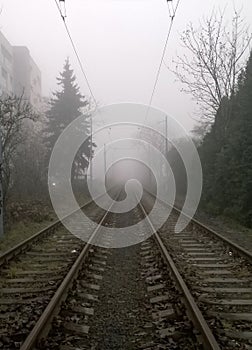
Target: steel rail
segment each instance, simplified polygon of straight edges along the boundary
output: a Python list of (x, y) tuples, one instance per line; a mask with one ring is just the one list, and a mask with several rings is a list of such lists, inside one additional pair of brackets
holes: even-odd
[(244, 258), (250, 262), (251, 264), (252, 262), (252, 253), (224, 236), (217, 232), (213, 229), (202, 223), (196, 219), (189, 216), (176, 206), (170, 204), (161, 199), (157, 198), (154, 194), (149, 191), (145, 189), (143, 190), (153, 197), (161, 203), (165, 205), (166, 206), (172, 207), (177, 213), (181, 214), (190, 219), (191, 222), (202, 229), (206, 231), (214, 237), (216, 237), (222, 241), (235, 251), (238, 255)]
[(15, 246), (11, 248), (1, 255), (0, 256), (0, 267), (5, 264), (19, 254), (26, 250), (32, 244), (36, 242), (42, 238), (45, 235), (49, 234), (51, 230), (56, 228), (58, 225), (62, 227), (62, 220), (69, 218), (70, 216), (74, 214), (78, 211), (83, 209), (89, 205), (97, 199), (100, 198), (106, 194), (102, 194), (95, 198), (82, 205), (80, 208), (68, 214), (61, 220), (56, 220), (51, 224), (46, 227), (23, 241), (19, 243)]
[[(36, 344), (40, 339), (48, 334), (52, 318), (56, 315), (60, 308), (61, 303), (64, 301), (67, 296), (67, 293), (71, 287), (74, 281), (77, 277), (80, 270), (88, 254), (93, 242), (97, 235), (103, 223), (107, 217), (110, 212), (111, 207), (113, 206), (116, 200), (115, 198), (110, 206), (99, 222), (98, 225), (92, 234), (76, 260), (62, 282), (52, 298), (48, 304), (37, 322), (32, 330), (29, 334), (20, 348), (20, 350), (32, 350)], [(120, 194), (119, 192), (117, 199)]]
[(199, 330), (202, 337), (203, 345), (205, 350), (221, 350), (214, 336), (202, 314), (195, 301), (187, 286), (174, 263), (163, 242), (152, 223), (145, 209), (139, 200), (139, 205), (150, 226), (153, 233), (155, 239), (162, 253), (165, 263), (168, 265), (174, 279), (178, 288), (183, 294), (185, 306), (186, 306), (190, 317), (195, 327)]
[(36, 242), (41, 239), (43, 235), (49, 234), (51, 230), (62, 224), (60, 220), (56, 220), (55, 222), (36, 233), (34, 234), (30, 237), (19, 243), (15, 246), (11, 248), (4, 253), (0, 256), (0, 266), (1, 266), (7, 263), (16, 256), (24, 251), (32, 244)]

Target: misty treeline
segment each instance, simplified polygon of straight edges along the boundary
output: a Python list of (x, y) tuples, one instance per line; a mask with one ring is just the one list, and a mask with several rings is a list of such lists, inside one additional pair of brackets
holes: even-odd
[(202, 204), (214, 213), (223, 213), (237, 219), (247, 226), (252, 226), (252, 52), (245, 68), (240, 74), (237, 88), (230, 98), (223, 98), (220, 106), (216, 114), (214, 122), (209, 133), (206, 134), (199, 149), (203, 169), (204, 181)]
[[(252, 38), (239, 15), (236, 11), (229, 29), (224, 25), (223, 13), (218, 14), (213, 12), (209, 18), (205, 19), (196, 30), (191, 24), (182, 35), (182, 43), (189, 51), (188, 56), (178, 57), (175, 74), (185, 86), (185, 90), (190, 93), (200, 106), (200, 120), (195, 130), (195, 138), (201, 160), (203, 173), (203, 186), (201, 202), (201, 208), (215, 215), (225, 215), (233, 218), (247, 226), (252, 227), (252, 52), (249, 53), (249, 45)], [(172, 149), (169, 155), (175, 174), (180, 195), (185, 195), (185, 187), (186, 179), (183, 164), (176, 150)]]
[[(83, 115), (83, 132), (85, 137), (90, 136), (90, 105), (87, 99), (80, 93), (74, 73), (67, 58), (64, 65), (63, 70), (57, 79), (58, 87), (50, 99), (45, 100), (40, 110), (35, 110), (28, 101), (22, 97), (2, 95), (0, 99), (0, 118), (2, 151), (3, 159), (2, 174), (5, 214), (9, 214), (5, 207), (11, 208), (15, 202), (19, 206), (23, 201), (30, 202), (38, 200), (48, 204), (49, 202), (49, 197), (47, 185), (47, 174), (49, 161), (52, 149), (58, 137), (68, 124), (76, 118)], [(90, 154), (90, 138), (80, 148), (75, 158), (73, 166), (73, 175), (77, 178), (79, 174), (81, 178), (85, 177), (87, 167)]]

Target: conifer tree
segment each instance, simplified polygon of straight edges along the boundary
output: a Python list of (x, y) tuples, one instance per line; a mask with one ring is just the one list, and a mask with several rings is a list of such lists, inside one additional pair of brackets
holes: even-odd
[(66, 59), (63, 70), (57, 80), (60, 88), (54, 92), (52, 97), (49, 102), (49, 109), (46, 114), (48, 121), (46, 129), (46, 143), (50, 154), (58, 138), (65, 128), (75, 119), (83, 115), (84, 117), (84, 123), (82, 124), (83, 130), (83, 140), (87, 139), (80, 148), (77, 155), (76, 154), (73, 170), (73, 174), (75, 178), (80, 175), (85, 173), (89, 163), (91, 145), (89, 135), (90, 137), (90, 116), (87, 112), (84, 114), (83, 110), (89, 104), (86, 98), (80, 93), (73, 70), (70, 66), (69, 59)]
[(225, 174), (228, 175), (230, 180), (229, 197), (229, 206), (231, 210), (231, 214), (236, 216), (241, 221), (252, 228), (252, 51), (243, 74), (242, 73), (241, 83), (236, 98), (234, 113), (230, 127), (229, 138), (225, 152), (226, 161), (229, 172)]
[(225, 99), (223, 107), (230, 110), (230, 119), (227, 124), (224, 113), (219, 109), (215, 117), (215, 121), (211, 128), (210, 132), (204, 137), (203, 142), (199, 149), (203, 170), (204, 179), (203, 192), (203, 204), (212, 212), (229, 215), (246, 225), (252, 227), (252, 52), (245, 68), (240, 75), (236, 91), (230, 99)]

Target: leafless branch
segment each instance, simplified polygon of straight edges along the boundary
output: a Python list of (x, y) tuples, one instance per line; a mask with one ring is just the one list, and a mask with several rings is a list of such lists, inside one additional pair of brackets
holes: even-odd
[(175, 69), (171, 69), (177, 78), (185, 87), (181, 90), (186, 93), (190, 94), (197, 103), (200, 109), (200, 115), (201, 119), (207, 121), (211, 125), (224, 97), (230, 98), (236, 89), (239, 75), (244, 65), (244, 61), (249, 50), (252, 36), (244, 22), (239, 11), (234, 10), (234, 14), (231, 23), (228, 25), (224, 23), (225, 11), (217, 11), (213, 10), (209, 17), (200, 21), (199, 27), (195, 28), (191, 22), (181, 36), (181, 45), (186, 50), (186, 54), (177, 57), (173, 62), (175, 65)]

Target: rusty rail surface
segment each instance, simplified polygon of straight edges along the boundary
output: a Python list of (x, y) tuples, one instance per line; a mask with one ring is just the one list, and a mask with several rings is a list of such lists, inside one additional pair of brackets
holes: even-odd
[(194, 299), (171, 257), (166, 248), (160, 236), (154, 227), (147, 214), (145, 209), (139, 200), (139, 204), (150, 226), (153, 233), (155, 239), (160, 249), (165, 262), (169, 268), (177, 286), (181, 293), (183, 294), (184, 302), (190, 317), (197, 330), (201, 333), (204, 349), (209, 350), (221, 350), (214, 336), (202, 314), (197, 305)]

